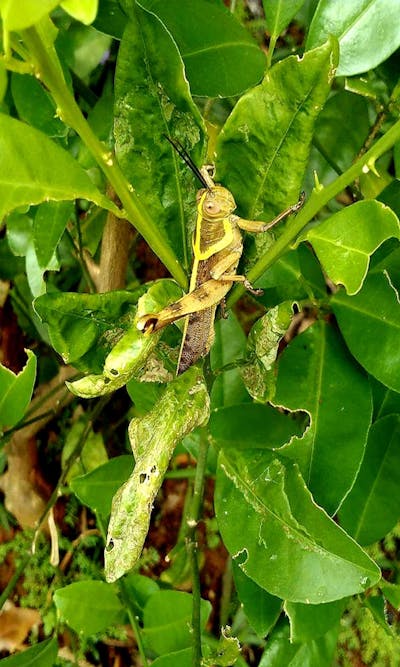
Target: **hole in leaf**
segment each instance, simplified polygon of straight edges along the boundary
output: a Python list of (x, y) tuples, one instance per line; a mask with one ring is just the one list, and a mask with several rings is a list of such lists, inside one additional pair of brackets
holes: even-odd
[(155, 465), (153, 465), (150, 471), (151, 473), (155, 473), (157, 470), (157, 466)]
[(110, 373), (115, 376), (118, 376), (119, 375), (119, 371), (116, 369), (110, 369)]
[(139, 479), (140, 484), (144, 483), (146, 480), (147, 475), (145, 473), (141, 473)]
[(111, 538), (105, 548), (105, 549), (108, 554), (110, 552), (114, 549), (114, 545), (115, 546), (113, 541), (112, 538)]

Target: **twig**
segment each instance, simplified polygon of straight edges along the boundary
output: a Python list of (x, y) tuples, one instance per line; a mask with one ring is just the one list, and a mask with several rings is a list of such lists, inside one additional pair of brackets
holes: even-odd
[(192, 630), (193, 634), (192, 655), (192, 667), (200, 667), (202, 655), (201, 640), (201, 597), (200, 578), (198, 558), (198, 552), (197, 529), (200, 516), (203, 498), (207, 457), (209, 444), (206, 430), (202, 429), (201, 433), (198, 458), (191, 505), (188, 512), (187, 521), (188, 529), (186, 541), (187, 550), (191, 567), (193, 604), (192, 609)]

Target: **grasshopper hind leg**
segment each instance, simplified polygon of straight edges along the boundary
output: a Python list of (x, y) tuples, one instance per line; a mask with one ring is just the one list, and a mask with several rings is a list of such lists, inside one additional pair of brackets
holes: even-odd
[(196, 362), (200, 358), (206, 355), (210, 349), (214, 336), (214, 330), (213, 326), (215, 314), (216, 306), (209, 308), (190, 314), (186, 321), (178, 364), (177, 375), (180, 375)]

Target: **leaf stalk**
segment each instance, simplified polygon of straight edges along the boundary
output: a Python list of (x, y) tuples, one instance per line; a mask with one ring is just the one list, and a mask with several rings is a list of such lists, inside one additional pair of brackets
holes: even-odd
[(200, 517), (203, 499), (205, 481), (206, 465), (209, 445), (206, 429), (201, 429), (201, 433), (194, 485), (192, 498), (187, 517), (188, 533), (187, 531), (186, 545), (191, 569), (193, 602), (192, 611), (192, 630), (193, 634), (192, 653), (192, 667), (200, 667), (202, 655), (201, 642), (201, 598), (200, 577), (198, 557), (198, 551), (197, 528)]

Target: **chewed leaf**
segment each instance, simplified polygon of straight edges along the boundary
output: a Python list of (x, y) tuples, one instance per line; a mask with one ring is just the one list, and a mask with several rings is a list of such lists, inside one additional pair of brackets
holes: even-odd
[(242, 96), (235, 106), (218, 138), (217, 149), (217, 178), (233, 192), (241, 214), (248, 218), (259, 218), (268, 220), (298, 199), (309, 156), (315, 121), (328, 95), (336, 60), (335, 45), (329, 42), (319, 48), (304, 54), (303, 58), (292, 56), (284, 59), (272, 67), (261, 84)]
[(400, 45), (400, 27), (398, 19), (398, 0), (352, 0), (348, 2), (341, 3), (339, 12), (337, 5), (330, 0), (321, 0), (318, 4), (309, 31), (306, 47), (312, 48), (325, 41), (329, 35), (334, 35), (338, 38), (340, 47), (340, 60), (338, 70), (338, 75), (355, 75), (374, 68), (389, 57)]
[(331, 514), (335, 512), (353, 484), (363, 456), (372, 414), (371, 392), (367, 377), (363, 375), (353, 361), (336, 330), (331, 326), (320, 320), (293, 340), (280, 357), (274, 404), (289, 410), (307, 410), (311, 419), (311, 425), (302, 438), (295, 438), (279, 452), (296, 461), (308, 486), (316, 501)]
[[(119, 339), (105, 358), (102, 374), (91, 374), (72, 382), (68, 382), (67, 385), (71, 392), (84, 398), (90, 398), (108, 394), (124, 386), (135, 376), (142, 376), (142, 371), (146, 364), (150, 355), (156, 346), (163, 332), (159, 331), (148, 335), (142, 333), (137, 326), (137, 316), (134, 317), (132, 311), (123, 325), (127, 330)], [(160, 280), (150, 286), (147, 292), (139, 298), (137, 306), (137, 315), (145, 312), (158, 311), (181, 295), (181, 289), (171, 280)], [(158, 381), (161, 372), (165, 380), (166, 369), (161, 369), (153, 368), (152, 379)], [(111, 294), (125, 294), (115, 292)]]
[(148, 530), (153, 502), (161, 485), (175, 446), (190, 432), (207, 421), (209, 414), (209, 398), (202, 376), (194, 366), (166, 386), (165, 392), (154, 408), (143, 417), (133, 419), (129, 427), (129, 436), (135, 460), (135, 468), (129, 479), (114, 496), (105, 553), (105, 569), (107, 581), (114, 581), (130, 570), (139, 559)]
[(219, 527), (225, 543), (230, 553), (243, 572), (271, 594), (290, 601), (315, 604), (328, 602), (361, 592), (380, 579), (379, 569), (361, 548), (319, 507), (315, 504), (295, 464), (288, 462), (284, 465), (273, 452), (266, 450), (255, 450), (244, 453), (230, 451), (229, 456), (222, 450), (219, 460), (216, 496), (216, 511)]
[(273, 366), (277, 355), (279, 343), (289, 327), (293, 313), (293, 307), (291, 303), (285, 302), (271, 309), (255, 323), (250, 332), (247, 342), (247, 351), (248, 363), (242, 368), (241, 373), (247, 389), (254, 400), (264, 402), (272, 398), (276, 378)]
[(140, 294), (144, 288), (131, 292), (123, 290), (100, 294), (53, 293), (45, 294), (35, 300), (34, 307), (41, 320), (48, 325), (51, 342), (56, 351), (61, 355), (66, 363), (73, 363), (83, 370), (99, 373), (102, 369), (106, 355), (111, 351), (113, 345), (129, 327), (132, 321), (137, 301)]
[(329, 277), (334, 283), (344, 285), (349, 295), (356, 294), (361, 288), (367, 273), (371, 256), (384, 241), (391, 237), (400, 238), (400, 228), (398, 218), (392, 210), (380, 202), (373, 200), (367, 200), (358, 202), (342, 210), (308, 231), (305, 237), (312, 245), (321, 263)]

